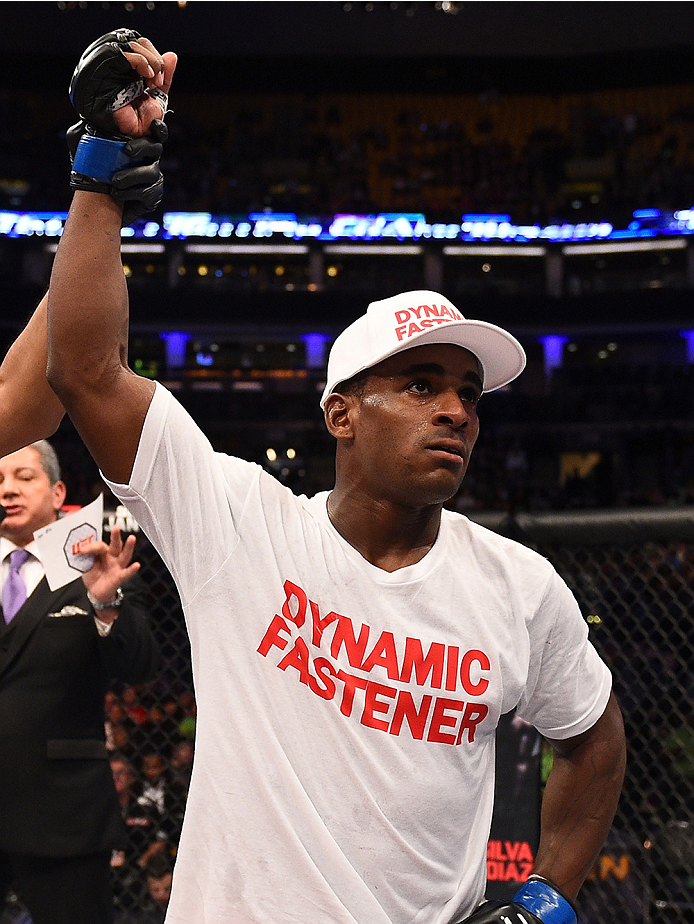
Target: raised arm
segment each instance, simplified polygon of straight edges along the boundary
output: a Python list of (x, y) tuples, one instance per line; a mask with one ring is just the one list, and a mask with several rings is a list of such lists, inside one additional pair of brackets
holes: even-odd
[(131, 371), (127, 365), (128, 321), (128, 295), (120, 257), (120, 238), (122, 207), (107, 195), (77, 191), (74, 197), (66, 227), (55, 258), (48, 296), (48, 381), (62, 402), (89, 451), (105, 475), (112, 481), (127, 483), (131, 472), (143, 424), (155, 385)]
[[(75, 177), (79, 159), (75, 158), (71, 184), (77, 188), (54, 263), (48, 298), (48, 381), (62, 402), (94, 459), (110, 481), (128, 482), (145, 418), (155, 384), (136, 375), (127, 365), (128, 320), (128, 294), (120, 257), (122, 202), (113, 197), (123, 192), (115, 187), (119, 173), (105, 183), (93, 174)], [(93, 135), (92, 116), (97, 124), (96, 137), (127, 139), (148, 136), (154, 119), (161, 119), (165, 105), (161, 105), (156, 93), (168, 93), (176, 62), (175, 54), (159, 55), (149, 41), (138, 37), (138, 41), (102, 42), (96, 52), (111, 52), (114, 76), (109, 85), (104, 79), (103, 55), (99, 62), (98, 92), (106, 84), (111, 94), (133, 87), (132, 79), (142, 78), (139, 95), (113, 113), (107, 96), (95, 99), (89, 86), (81, 95), (74, 91), (91, 109), (79, 113), (88, 120), (87, 133)], [(87, 81), (90, 57), (88, 50), (82, 60)]]
[(48, 383), (45, 373), (47, 357), (46, 326), (47, 296), (44, 296), (25, 328), (10, 348), (0, 366), (0, 456), (4, 456), (33, 442), (48, 437), (55, 432), (64, 414), (64, 408)]

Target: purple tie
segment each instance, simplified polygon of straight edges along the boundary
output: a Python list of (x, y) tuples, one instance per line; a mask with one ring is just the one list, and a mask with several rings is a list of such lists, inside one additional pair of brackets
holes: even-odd
[(19, 571), (22, 565), (31, 557), (31, 553), (23, 549), (16, 549), (7, 556), (9, 560), (9, 572), (3, 588), (2, 597), (2, 604), (5, 622), (9, 623), (27, 598), (27, 592), (25, 582)]

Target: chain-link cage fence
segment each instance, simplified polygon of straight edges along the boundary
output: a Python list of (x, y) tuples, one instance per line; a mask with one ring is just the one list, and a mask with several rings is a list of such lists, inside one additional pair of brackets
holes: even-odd
[(685, 509), (520, 515), (514, 520), (497, 516), (486, 524), (531, 545), (549, 558), (570, 586), (589, 625), (591, 639), (613, 672), (614, 686), (624, 714), (628, 745), (627, 777), (615, 821), (605, 846), (582, 890), (579, 901), (581, 924), (693, 924), (694, 912), (694, 509)]
[[(194, 751), (196, 710), (192, 681), (190, 651), (180, 600), (171, 575), (146, 537), (139, 532), (136, 557), (141, 563), (141, 574), (148, 588), (150, 604), (149, 618), (162, 658), (162, 669), (152, 681), (140, 687), (115, 685), (106, 697), (105, 710), (106, 739), (126, 830), (124, 850), (113, 851), (112, 860), (116, 924), (153, 924), (163, 920), (185, 807)], [(109, 519), (130, 532), (136, 526), (122, 507)]]
[[(552, 561), (574, 592), (590, 628), (591, 639), (613, 672), (615, 688), (626, 720), (629, 754), (626, 783), (613, 829), (580, 895), (580, 924), (691, 924), (694, 920), (694, 556), (694, 509), (667, 511), (557, 514), (479, 517), (488, 526), (534, 546)], [(164, 667), (155, 680), (141, 687), (116, 686), (107, 695), (105, 717), (107, 741), (117, 786), (127, 786), (129, 798), (122, 800), (129, 844), (113, 857), (117, 924), (156, 920), (165, 903), (169, 872), (175, 859), (195, 740), (195, 709), (188, 642), (180, 603), (172, 578), (147, 539), (139, 533), (137, 554), (151, 597), (151, 623), (163, 654)], [(0, 924), (30, 920), (16, 899), (0, 918)], [(136, 527), (122, 508), (107, 517), (107, 527), (117, 520), (127, 531)]]

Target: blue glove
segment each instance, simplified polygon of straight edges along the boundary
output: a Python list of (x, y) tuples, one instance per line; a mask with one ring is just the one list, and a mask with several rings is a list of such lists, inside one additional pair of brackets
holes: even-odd
[(163, 179), (159, 165), (163, 142), (167, 133), (165, 124), (161, 121), (152, 123), (152, 136), (119, 142), (93, 136), (81, 120), (67, 131), (67, 139), (72, 165), (70, 184), (71, 188), (108, 194), (124, 204), (123, 224), (128, 225), (143, 214), (153, 210), (160, 204), (163, 192)]
[(470, 916), (456, 924), (577, 924), (578, 919), (576, 910), (572, 902), (548, 880), (533, 874), (528, 880), (514, 895), (510, 902), (492, 901), (485, 902)]

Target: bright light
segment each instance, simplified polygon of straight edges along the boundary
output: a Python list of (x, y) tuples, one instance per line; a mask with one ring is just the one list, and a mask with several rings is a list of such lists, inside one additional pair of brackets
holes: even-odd
[(685, 339), (686, 347), (686, 355), (688, 363), (694, 364), (694, 330), (684, 330), (679, 333)]
[(554, 369), (561, 368), (563, 361), (563, 350), (568, 338), (557, 335), (547, 335), (538, 339), (543, 344), (545, 375), (550, 376)]
[(180, 368), (185, 366), (186, 358), (186, 343), (190, 339), (188, 334), (183, 332), (172, 331), (159, 334), (165, 343), (166, 360), (168, 368)]
[(277, 454), (274, 448), (270, 447), (266, 449), (266, 456), (269, 461), (273, 462), (277, 460)]
[(627, 252), (657, 251), (687, 248), (687, 242), (685, 238), (677, 238), (661, 239), (663, 238), (644, 241), (615, 241), (598, 244), (573, 244), (562, 246), (562, 253), (566, 255), (597, 254)]
[(494, 245), (490, 246), (478, 245), (448, 245), (443, 247), (443, 253), (447, 256), (503, 256), (526, 257), (543, 257), (547, 254), (546, 248), (542, 246), (510, 245)]
[(325, 245), (324, 250), (325, 254), (338, 255), (356, 255), (360, 256), (379, 255), (407, 256), (418, 255), (422, 253), (422, 247), (415, 245), (350, 245), (347, 244), (343, 245)]
[(242, 244), (185, 244), (185, 250), (189, 253), (220, 254), (291, 254), (302, 255), (308, 253), (308, 246), (298, 244), (252, 244), (248, 245)]

